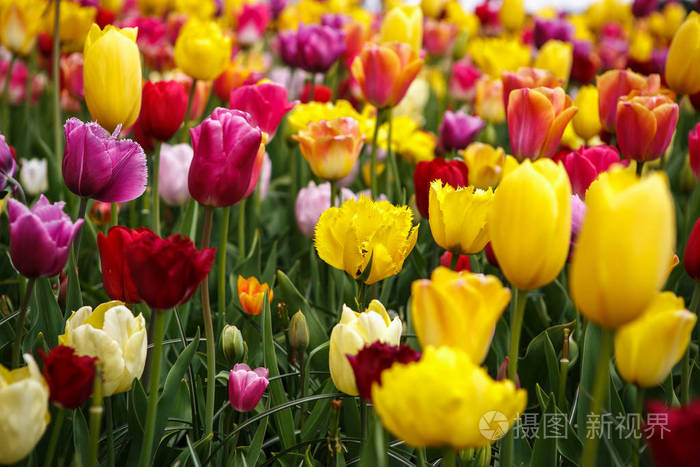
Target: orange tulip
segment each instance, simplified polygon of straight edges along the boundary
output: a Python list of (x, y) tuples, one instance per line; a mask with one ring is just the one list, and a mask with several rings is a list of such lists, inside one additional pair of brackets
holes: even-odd
[(267, 292), (269, 301), (273, 301), (273, 292), (267, 283), (260, 283), (257, 278), (251, 276), (250, 278), (246, 279), (239, 275), (237, 282), (237, 285), (239, 300), (241, 306), (245, 312), (251, 315), (258, 315), (262, 312), (263, 300), (266, 291)]
[(627, 95), (634, 90), (652, 93), (658, 91), (660, 87), (660, 76), (657, 74), (646, 76), (627, 70), (619, 70), (611, 70), (597, 77), (597, 86), (599, 94), (599, 115), (602, 126), (604, 130), (611, 133), (615, 133), (616, 123), (616, 116), (618, 100), (622, 97)]
[(673, 135), (679, 115), (678, 105), (668, 96), (661, 94), (649, 96), (634, 92), (628, 96), (621, 98), (617, 105), (616, 125), (617, 141), (623, 155), (627, 158), (641, 162), (655, 159), (661, 157), (667, 149)]

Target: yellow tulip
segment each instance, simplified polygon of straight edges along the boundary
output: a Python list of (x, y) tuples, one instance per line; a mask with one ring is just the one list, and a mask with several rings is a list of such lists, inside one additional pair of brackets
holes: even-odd
[(572, 119), (572, 124), (576, 134), (585, 140), (588, 140), (600, 134), (602, 128), (599, 115), (598, 102), (599, 97), (597, 88), (593, 85), (585, 85), (580, 88), (576, 97), (573, 103), (579, 109)]
[(419, 53), (422, 47), (423, 23), (423, 15), (421, 9), (417, 6), (402, 5), (393, 8), (387, 13), (383, 21), (380, 31), (380, 43), (401, 42), (409, 44), (416, 53)]
[[(620, 374), (627, 382), (643, 387), (652, 387), (661, 384), (669, 375), (675, 364), (679, 362), (688, 347), (692, 331), (697, 319), (696, 315), (685, 309), (684, 300), (670, 292), (662, 292), (655, 297), (641, 316), (617, 329), (614, 340), (616, 365)], [(652, 344), (654, 351), (649, 351)]]
[(85, 41), (83, 73), (85, 99), (92, 118), (111, 133), (120, 123), (123, 128), (129, 128), (136, 120), (140, 112), (142, 84), (140, 54), (136, 44), (137, 28), (120, 28), (109, 25), (102, 31), (97, 25), (93, 24)]
[(556, 164), (550, 159), (541, 159), (532, 163), (527, 159), (510, 173), (504, 177), (495, 192), (493, 204), (487, 221), (492, 248), (504, 275), (513, 286), (521, 290), (531, 290), (545, 285), (554, 280), (564, 266), (569, 250), (571, 227), (571, 188), (567, 173), (562, 164)]
[(401, 271), (404, 261), (415, 245), (417, 239), (418, 227), (413, 225), (413, 213), (407, 206), (397, 207), (386, 201), (374, 201), (365, 196), (360, 196), (359, 200), (350, 199), (344, 202), (341, 207), (329, 208), (323, 212), (316, 226), (315, 235), (315, 246), (321, 259), (335, 268), (344, 270), (355, 279), (361, 277), (371, 258), (373, 264), (365, 284), (372, 284)]
[(528, 67), (530, 64), (530, 48), (516, 39), (494, 38), (489, 38), (477, 37), (470, 41), (468, 45), (467, 50), (473, 61), (483, 73), (488, 75), (492, 78), (500, 78), (502, 71), (510, 71), (514, 72), (523, 67)]
[(682, 4), (675, 2), (667, 2), (661, 12), (657, 11), (653, 12), (648, 18), (649, 30), (656, 36), (665, 42), (671, 41), (686, 17), (686, 12), (685, 8)]
[(103, 394), (107, 396), (127, 391), (131, 388), (133, 380), (140, 377), (143, 371), (146, 357), (147, 339), (145, 320), (141, 314), (135, 317), (123, 303), (118, 301), (109, 301), (93, 309), (87, 305), (73, 312), (66, 322), (65, 333), (59, 337), (59, 344), (75, 348), (76, 354), (97, 357), (102, 366), (103, 376)]
[(31, 452), (42, 437), (50, 419), (49, 408), (49, 388), (31, 354), (23, 354), (27, 366), (10, 371), (0, 364), (0, 430), (0, 464), (13, 464), (25, 458)]
[(640, 179), (630, 170), (614, 169), (601, 175), (590, 186), (586, 194), (587, 212), (573, 253), (570, 274), (570, 286), (572, 298), (583, 315), (588, 319), (603, 327), (616, 328), (639, 317), (665, 282), (669, 271), (669, 259), (673, 255), (675, 243), (675, 211), (667, 180), (660, 171)]
[(486, 190), (477, 189), (473, 186), (454, 188), (448, 184), (443, 185), (442, 180), (435, 180), (431, 182), (429, 194), (429, 221), (432, 234), (435, 241), (440, 247), (455, 254), (472, 254), (480, 252), (489, 241), (486, 220), (493, 201), (494, 194), (490, 187)]
[(555, 40), (548, 40), (540, 50), (536, 58), (533, 67), (551, 71), (555, 76), (563, 81), (565, 86), (569, 79), (573, 61), (573, 47), (572, 43)]
[(494, 381), (485, 370), (474, 364), (461, 349), (448, 347), (427, 347), (419, 361), (406, 364), (397, 363), (381, 373), (381, 384), (375, 383), (372, 387), (372, 401), (383, 425), (394, 435), (414, 447), (441, 446), (451, 446), (458, 449), (488, 446), (502, 436), (515, 422), (526, 407), (527, 395), (525, 390), (516, 388), (511, 380)]
[(650, 60), (654, 47), (654, 39), (646, 30), (638, 29), (633, 32), (630, 42), (629, 53), (629, 57), (638, 62), (644, 63)]
[(446, 0), (422, 0), (420, 5), (424, 15), (430, 18), (439, 18), (445, 8)]
[(510, 291), (502, 286), (501, 282), (495, 276), (471, 273), (467, 271), (457, 272), (439, 266), (431, 275), (431, 279), (420, 279), (413, 282), (411, 290), (411, 309), (414, 328), (421, 346), (446, 346), (462, 349), (474, 363), (481, 363), (486, 357), (496, 325), (510, 299)]
[(172, 0), (137, 0), (137, 3), (140, 13), (146, 16), (151, 15), (158, 16), (162, 16), (172, 5)]
[(175, 44), (174, 53), (175, 63), (180, 70), (194, 79), (209, 81), (219, 76), (225, 69), (230, 59), (232, 47), (231, 38), (223, 34), (220, 28), (215, 22), (202, 20), (192, 17), (181, 29)]
[[(315, 101), (296, 105), (292, 111), (288, 114), (287, 120), (294, 132), (298, 132), (306, 129), (311, 122), (319, 122), (322, 120), (332, 120), (344, 117), (351, 117), (358, 121), (365, 136), (374, 130), (374, 123), (372, 122), (371, 128), (365, 128), (365, 120), (354, 108), (348, 101), (340, 99), (335, 102), (320, 103)], [(373, 135), (370, 134), (369, 139)]]
[[(82, 6), (77, 2), (65, 2), (61, 4), (59, 19), (59, 41), (61, 42), (63, 51), (78, 51), (84, 47), (84, 43), (96, 18), (97, 10), (95, 7), (86, 7)], [(45, 24), (46, 30), (49, 35), (53, 35), (55, 18), (55, 8), (49, 8)]]
[(675, 34), (670, 46), (666, 63), (665, 76), (668, 86), (677, 93), (690, 95), (700, 91), (700, 16), (696, 11), (691, 13)]
[(435, 149), (437, 142), (436, 136), (429, 132), (420, 130), (412, 132), (398, 147), (397, 151), (408, 163), (413, 164), (423, 161), (429, 161), (435, 158)]
[(329, 359), (329, 366), (331, 377), (336, 387), (341, 391), (350, 395), (358, 395), (358, 391), (353, 371), (346, 355), (355, 355), (365, 346), (378, 341), (391, 345), (399, 345), (402, 328), (401, 320), (397, 317), (391, 320), (384, 306), (377, 300), (372, 300), (367, 310), (361, 313), (356, 313), (344, 304), (340, 322), (334, 326), (330, 336)]
[(471, 12), (466, 12), (457, 0), (449, 0), (445, 6), (446, 20), (451, 23), (457, 25), (460, 31), (466, 33), (468, 38), (474, 37), (479, 33), (480, 23), (478, 16)]
[(500, 22), (507, 31), (514, 33), (519, 32), (523, 25), (525, 20), (525, 9), (523, 0), (504, 0), (499, 13)]
[(174, 0), (175, 12), (185, 15), (189, 18), (196, 18), (202, 20), (210, 20), (215, 15), (217, 8), (214, 0)]
[(363, 137), (360, 133), (357, 120), (347, 117), (343, 117), (332, 120), (323, 120), (317, 123), (311, 122), (306, 131), (302, 131), (293, 136), (299, 143), (302, 154), (316, 176), (328, 180), (339, 180), (345, 177), (350, 173), (356, 162), (363, 144)]
[(495, 148), (492, 146), (484, 143), (474, 142), (461, 152), (461, 154), (468, 168), (469, 185), (485, 190), (490, 187), (495, 187), (501, 179), (505, 160), (505, 151), (501, 148)]
[(16, 54), (26, 55), (31, 51), (41, 27), (41, 16), (45, 7), (45, 3), (34, 0), (6, 0), (0, 4), (0, 43), (12, 52)]

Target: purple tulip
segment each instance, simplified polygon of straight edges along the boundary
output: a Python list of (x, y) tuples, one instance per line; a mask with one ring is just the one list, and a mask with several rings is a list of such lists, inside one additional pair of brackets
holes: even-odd
[(344, 33), (330, 26), (316, 25), (306, 25), (300, 24), (298, 30), (278, 34), (278, 44), (282, 60), (291, 67), (298, 67), (308, 72), (315, 73), (326, 73), (345, 50)]
[(289, 2), (289, 0), (270, 0), (269, 5), (270, 3), (270, 8), (272, 16), (274, 19), (278, 19), (277, 18), (287, 5)]
[(547, 19), (536, 17), (535, 19), (534, 34), (534, 41), (537, 48), (541, 48), (548, 40), (572, 41), (574, 37), (574, 28), (572, 23), (566, 20), (560, 19)]
[(635, 17), (641, 18), (647, 16), (655, 10), (658, 4), (658, 0), (634, 0), (632, 6), (632, 11)]
[(321, 18), (321, 23), (323, 26), (327, 26), (337, 30), (343, 30), (344, 25), (352, 21), (350, 17), (346, 15), (340, 14), (324, 13)]
[(68, 258), (69, 249), (73, 239), (83, 223), (82, 218), (73, 223), (70, 218), (63, 210), (65, 202), (57, 202), (52, 204), (41, 194), (39, 199), (31, 209), (13, 199), (8, 199), (8, 214), (10, 226), (10, 254), (14, 267), (27, 278), (48, 277), (58, 274), (64, 267)]
[(440, 147), (445, 151), (450, 151), (464, 149), (474, 140), (477, 135), (484, 127), (486, 122), (477, 116), (471, 116), (461, 111), (453, 112), (449, 110), (445, 112), (444, 117), (439, 129)]
[(159, 179), (159, 194), (165, 203), (172, 206), (180, 206), (186, 203), (190, 197), (188, 186), (188, 175), (189, 169), (193, 156), (193, 151), (190, 145), (186, 144), (178, 144), (174, 145), (162, 144), (160, 152)]
[(247, 412), (251, 411), (256, 407), (269, 383), (268, 379), (268, 369), (261, 367), (251, 370), (247, 364), (239, 363), (230, 371), (229, 386), (229, 397), (232, 407), (239, 412)]
[(119, 127), (112, 136), (96, 122), (84, 123), (76, 118), (70, 118), (65, 125), (66, 143), (62, 166), (64, 180), (69, 190), (82, 197), (88, 197), (104, 202), (123, 202), (130, 201), (142, 195), (146, 188), (147, 178), (146, 157), (141, 147), (136, 142), (127, 139), (117, 140)]
[(285, 64), (290, 67), (295, 68), (301, 67), (301, 63), (298, 48), (298, 39), (296, 31), (286, 31), (278, 34), (277, 37), (277, 47), (279, 51), (280, 57)]
[[(16, 162), (12, 154), (12, 152), (8, 144), (6, 143), (4, 135), (0, 134), (0, 174), (5, 175), (13, 178), (16, 170)], [(5, 187), (6, 181), (5, 177), (0, 177), (0, 190)]]

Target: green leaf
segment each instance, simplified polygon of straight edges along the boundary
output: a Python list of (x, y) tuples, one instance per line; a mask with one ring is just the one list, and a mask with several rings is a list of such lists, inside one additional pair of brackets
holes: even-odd
[(63, 316), (54, 295), (48, 278), (38, 278), (36, 281), (33, 298), (35, 303), (34, 312), (38, 313), (39, 319), (39, 328), (43, 333), (48, 344), (51, 348), (56, 346), (58, 342), (57, 337), (63, 330)]
[(83, 466), (87, 464), (87, 457), (90, 447), (90, 438), (88, 426), (85, 417), (80, 409), (73, 410), (73, 435), (75, 452)]
[[(575, 323), (571, 322), (557, 325), (547, 328), (530, 341), (528, 345), (524, 356), (520, 360), (518, 373), (523, 387), (527, 389), (531, 393), (535, 391), (535, 385), (539, 384), (548, 392), (556, 391), (558, 387), (559, 362), (557, 349), (561, 348), (565, 328), (573, 330)], [(544, 360), (545, 365), (541, 364)], [(553, 346), (556, 342), (556, 348)]]
[(69, 316), (71, 312), (79, 309), (83, 304), (79, 281), (76, 266), (76, 260), (73, 249), (71, 248), (69, 263), (67, 272), (68, 276), (66, 300), (65, 316)]
[(268, 258), (265, 264), (265, 267), (262, 273), (261, 280), (266, 283), (272, 284), (274, 279), (275, 279), (274, 275), (277, 263), (278, 249), (278, 243), (276, 240), (271, 247)]
[[(331, 400), (329, 399), (323, 399), (316, 402), (309, 417), (302, 426), (301, 431), (301, 437), (302, 441), (309, 441), (314, 438), (325, 420), (328, 418), (330, 412)], [(320, 393), (325, 394), (334, 392), (335, 387), (331, 379), (329, 378), (324, 385)]]
[(245, 459), (246, 464), (253, 466), (255, 466), (262, 451), (261, 447), (264, 439), (267, 428), (269, 418), (265, 416), (260, 422), (256, 430), (250, 445), (247, 451)]
[(282, 270), (277, 270), (277, 289), (280, 299), (285, 302), (291, 315), (293, 315), (296, 311), (301, 310), (307, 319), (310, 333), (310, 347), (316, 347), (328, 341), (328, 335), (316, 312), (312, 310), (308, 302), (295, 286), (286, 274)]
[[(555, 398), (553, 394), (546, 400), (547, 404), (542, 406), (543, 408), (536, 438), (534, 444), (531, 458), (530, 459), (530, 466), (534, 467), (547, 466), (556, 466), (557, 462), (557, 436), (548, 436), (548, 428), (546, 424), (548, 419), (544, 414), (556, 414), (554, 402)], [(537, 385), (538, 395), (541, 390)]]

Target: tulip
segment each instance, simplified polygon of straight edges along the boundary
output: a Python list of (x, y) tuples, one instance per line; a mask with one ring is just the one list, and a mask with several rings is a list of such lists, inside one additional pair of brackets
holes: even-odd
[(143, 99), (139, 118), (146, 134), (160, 141), (167, 141), (174, 136), (183, 122), (187, 108), (188, 98), (184, 86), (176, 81), (159, 81), (154, 83), (149, 80), (143, 85)]
[(598, 106), (598, 91), (596, 87), (592, 85), (587, 85), (580, 88), (576, 97), (573, 103), (579, 110), (574, 116), (572, 120), (572, 124), (576, 134), (585, 140), (589, 140), (594, 137), (599, 135), (602, 128), (599, 115)]
[(268, 140), (274, 136), (281, 120), (287, 112), (294, 108), (298, 101), (288, 101), (286, 88), (276, 83), (267, 82), (254, 85), (245, 85), (233, 90), (230, 94), (229, 105), (231, 109), (237, 109), (246, 112), (250, 115), (253, 125), (257, 126), (264, 132), (268, 134)]
[(508, 107), (509, 97), (512, 91), (523, 88), (530, 88), (545, 87), (554, 89), (563, 85), (563, 81), (555, 76), (552, 71), (535, 68), (526, 67), (518, 68), (517, 73), (508, 71), (504, 71), (501, 76), (501, 80), (503, 84), (503, 105), (506, 110)]
[(597, 87), (599, 95), (599, 111), (600, 121), (604, 130), (614, 134), (616, 127), (616, 116), (619, 99), (629, 94), (634, 90), (646, 93), (653, 93), (659, 90), (660, 84), (660, 80), (659, 75), (653, 74), (647, 77), (638, 74), (628, 70), (610, 70), (597, 77)]
[(518, 32), (522, 27), (525, 20), (525, 9), (523, 0), (504, 0), (501, 6), (499, 17), (501, 23), (506, 30), (512, 32)]
[(679, 109), (677, 104), (667, 96), (659, 94), (654, 96), (638, 96), (630, 95), (619, 100), (617, 109), (616, 122), (617, 141), (622, 153), (626, 158), (635, 160), (639, 163), (659, 158), (664, 154), (670, 143), (678, 120)]
[[(641, 180), (628, 170), (614, 169), (601, 174), (590, 186), (586, 195), (587, 213), (573, 254), (570, 275), (570, 288), (573, 301), (587, 319), (607, 328), (616, 328), (635, 319), (642, 314), (650, 302), (666, 281), (669, 262), (674, 250), (675, 234), (674, 208), (666, 177), (657, 171)], [(643, 253), (639, 245), (644, 245)]]
[(547, 284), (555, 279), (565, 264), (569, 249), (571, 226), (571, 189), (565, 169), (548, 159), (544, 159), (531, 163), (528, 159), (513, 171), (505, 176), (495, 192), (494, 199), (487, 222), (490, 241), (501, 270), (511, 284), (521, 290), (531, 290)]
[[(59, 22), (59, 41), (62, 45), (62, 48), (73, 51), (80, 50), (89, 39), (91, 29), (96, 20), (97, 10), (94, 6), (83, 5), (79, 2), (67, 2), (60, 7)], [(54, 32), (55, 16), (55, 9), (48, 9), (46, 16), (46, 32), (49, 37), (53, 36)]]
[(270, 4), (262, 3), (244, 3), (236, 18), (236, 38), (238, 43), (244, 45), (251, 45), (260, 40), (261, 40), (270, 21), (271, 17)]
[(436, 180), (430, 184), (429, 211), (429, 219), (431, 231), (435, 242), (442, 248), (454, 254), (474, 254), (480, 252), (489, 240), (486, 222), (487, 217), (493, 201), (493, 192), (490, 188), (485, 191), (476, 189), (472, 186), (455, 189), (448, 184), (443, 185), (442, 181)]
[(454, 257), (451, 252), (445, 251), (440, 257), (440, 265), (446, 268), (453, 270), (457, 272), (466, 271), (471, 272), (470, 258), (469, 255), (457, 255), (457, 259), (453, 266), (452, 262)]
[(137, 120), (141, 106), (141, 67), (139, 51), (136, 42), (137, 31), (134, 27), (120, 29), (110, 25), (101, 30), (97, 25), (93, 23), (85, 41), (83, 54), (84, 58), (83, 77), (85, 101), (93, 119), (110, 132), (114, 131), (119, 125), (127, 129)]
[(232, 91), (237, 88), (244, 85), (253, 84), (259, 80), (258, 73), (250, 69), (238, 60), (230, 60), (223, 72), (213, 81), (213, 90), (218, 98), (225, 102), (229, 99)]
[(29, 455), (42, 437), (50, 419), (48, 407), (49, 389), (38, 367), (31, 354), (25, 354), (26, 367), (10, 370), (0, 364), (0, 416), (2, 420), (0, 427), (0, 436), (3, 441), (0, 445), (0, 464), (15, 464)]
[(670, 45), (665, 70), (665, 78), (669, 87), (679, 94), (691, 95), (700, 92), (700, 68), (696, 64), (700, 58), (700, 15), (696, 12), (691, 12), (675, 34)]
[(503, 148), (495, 148), (487, 144), (476, 142), (471, 144), (462, 152), (462, 156), (468, 168), (468, 185), (473, 185), (475, 188), (485, 190), (490, 187), (495, 187), (501, 179), (506, 158)]
[(273, 291), (267, 283), (260, 283), (257, 278), (252, 276), (246, 279), (239, 275), (237, 282), (237, 291), (240, 304), (244, 311), (250, 315), (258, 315), (262, 313), (263, 309), (263, 298), (267, 292), (268, 301), (272, 303), (273, 297)]
[(632, 11), (635, 17), (642, 18), (647, 16), (657, 8), (658, 4), (658, 0), (634, 0), (632, 6)]
[(48, 161), (45, 159), (31, 158), (33, 159), (25, 159), (21, 161), (21, 169), (19, 175), (19, 180), (24, 189), (25, 193), (34, 196), (44, 193), (48, 190), (48, 177), (47, 173), (48, 169)]
[(60, 345), (51, 350), (47, 356), (41, 349), (40, 353), (44, 364), (43, 374), (50, 390), (50, 401), (62, 407), (72, 409), (78, 408), (89, 398), (92, 393), (95, 375), (95, 363), (98, 358), (86, 356), (76, 356), (74, 348)]
[(360, 313), (355, 312), (345, 305), (343, 307), (340, 322), (333, 327), (330, 338), (329, 359), (329, 367), (332, 380), (338, 390), (354, 396), (359, 394), (352, 367), (347, 357), (356, 354), (366, 345), (379, 342), (395, 346), (399, 344), (402, 328), (401, 320), (397, 317), (391, 320), (384, 306), (377, 300), (372, 300), (367, 309)]
[[(395, 436), (413, 447), (448, 446), (458, 449), (488, 446), (504, 434), (517, 420), (526, 407), (527, 397), (525, 390), (516, 388), (511, 380), (494, 381), (485, 370), (474, 363), (461, 349), (446, 347), (435, 348), (429, 345), (418, 362), (405, 364), (397, 363), (381, 373), (381, 383), (372, 386), (372, 399), (374, 407), (384, 426)], [(499, 427), (490, 432), (482, 429), (483, 417), (495, 410), (503, 419), (498, 421)]]
[(182, 27), (175, 43), (174, 56), (177, 67), (184, 73), (197, 80), (211, 81), (221, 74), (229, 62), (232, 47), (231, 38), (225, 35), (214, 21), (205, 21), (192, 17)]
[(383, 371), (389, 368), (395, 363), (408, 363), (418, 361), (421, 355), (408, 345), (393, 346), (379, 341), (377, 341), (369, 345), (365, 345), (356, 355), (348, 355), (347, 357), (352, 368), (359, 396), (367, 401), (371, 401), (371, 389), (373, 384), (380, 384), (381, 374)]
[(486, 122), (476, 116), (471, 116), (461, 111), (454, 112), (447, 110), (443, 116), (443, 120), (439, 128), (440, 142), (441, 147), (447, 152), (466, 148), (476, 137), (481, 130), (485, 127)]
[(297, 58), (299, 67), (310, 73), (326, 73), (342, 54), (345, 48), (342, 32), (327, 26), (317, 25), (300, 25), (296, 33)]
[(41, 17), (44, 6), (41, 2), (33, 0), (13, 0), (4, 2), (0, 7), (0, 43), (14, 54), (26, 55), (31, 51), (34, 46), (36, 38), (41, 28)]
[(455, 188), (465, 187), (469, 185), (468, 178), (468, 169), (466, 164), (462, 161), (458, 159), (447, 161), (443, 158), (438, 157), (430, 161), (423, 161), (418, 163), (414, 172), (414, 180), (416, 204), (420, 213), (424, 218), (428, 219), (430, 214), (429, 209), (429, 196), (431, 183), (435, 180), (439, 180)]
[(446, 21), (441, 21), (431, 18), (427, 18), (424, 25), (423, 44), (427, 53), (436, 57), (441, 56), (447, 53), (449, 48), (452, 44), (458, 32), (457, 27), (453, 24)]
[[(319, 219), (322, 213), (331, 206), (330, 200), (331, 196), (330, 183), (325, 183), (317, 185), (311, 180), (308, 185), (300, 190), (296, 197), (295, 206), (295, 212), (296, 222), (299, 229), (305, 236), (312, 238)], [(334, 202), (336, 206), (340, 205), (347, 200), (355, 198), (354, 193), (345, 188), (341, 188), (339, 199)]]
[(190, 145), (186, 144), (178, 144), (174, 145), (162, 144), (160, 148), (159, 185), (159, 194), (165, 203), (172, 206), (183, 206), (190, 198), (188, 186), (188, 174), (193, 156), (193, 151)]
[(691, 169), (694, 174), (696, 179), (700, 181), (700, 124), (699, 124), (689, 132), (688, 137), (688, 146), (690, 165)]
[(596, 76), (601, 60), (598, 54), (594, 49), (593, 44), (587, 40), (573, 40), (573, 60), (571, 74), (571, 78), (578, 83), (588, 83)]
[(344, 117), (330, 121), (322, 120), (317, 123), (311, 122), (306, 131), (302, 131), (292, 137), (299, 142), (302, 154), (310, 166), (312, 171), (317, 177), (328, 180), (336, 181), (347, 176), (356, 163), (363, 143), (363, 137), (360, 133), (357, 120), (349, 117)]
[(306, 103), (314, 101), (317, 102), (328, 102), (332, 101), (333, 90), (330, 87), (319, 84), (313, 84), (313, 87), (311, 82), (305, 82), (303, 89), (299, 95), (299, 99), (302, 103)]
[(553, 156), (558, 147), (565, 128), (578, 109), (571, 104), (571, 100), (561, 88), (552, 89), (542, 87), (533, 89), (519, 89), (511, 93), (507, 110), (508, 127), (511, 146), (514, 156), (520, 160), (525, 158), (534, 159)]
[(503, 84), (500, 79), (490, 79), (483, 77), (476, 82), (476, 97), (475, 106), (476, 114), (490, 123), (494, 124), (501, 123), (505, 118), (505, 109), (503, 105), (503, 99), (504, 93), (503, 88)]
[(130, 391), (133, 380), (141, 377), (145, 365), (147, 346), (147, 331), (143, 315), (134, 316), (130, 310), (120, 301), (111, 301), (102, 304), (94, 309), (88, 306), (84, 306), (73, 312), (66, 322), (65, 333), (58, 338), (59, 344), (72, 347), (79, 356), (97, 357), (102, 369), (102, 390), (104, 396)]
[(321, 120), (332, 120), (344, 117), (351, 117), (361, 122), (365, 119), (359, 114), (349, 101), (343, 100), (338, 100), (334, 103), (330, 102), (326, 103), (312, 102), (297, 105), (289, 114), (287, 118), (293, 132), (298, 132), (307, 129), (310, 122), (318, 122)]
[(586, 148), (582, 146), (578, 151), (568, 153), (563, 159), (563, 163), (569, 177), (573, 193), (578, 195), (581, 199), (585, 199), (587, 189), (600, 173), (607, 171), (612, 165), (620, 163), (620, 157), (617, 149), (613, 146), (606, 146), (603, 145)]
[(380, 31), (380, 44), (386, 44), (396, 42), (407, 43), (416, 54), (420, 52), (423, 40), (423, 15), (421, 10), (418, 6), (404, 5), (393, 7), (386, 15), (382, 23)]
[(256, 407), (269, 383), (268, 378), (269, 371), (265, 368), (261, 367), (251, 370), (247, 364), (243, 363), (237, 363), (229, 374), (229, 400), (235, 411), (242, 412), (250, 412)]
[(496, 325), (510, 299), (510, 291), (494, 276), (461, 272), (455, 272), (443, 267), (439, 267), (432, 272), (430, 279), (420, 279), (413, 282), (411, 288), (411, 309), (414, 329), (422, 348), (430, 346), (447, 346), (460, 349), (465, 352), (473, 363), (481, 363), (486, 357)]
[(646, 438), (651, 450), (655, 464), (660, 467), (693, 467), (700, 456), (700, 450), (698, 445), (695, 441), (700, 435), (700, 400), (697, 399), (685, 406), (675, 407), (667, 407), (662, 402), (652, 401), (647, 406), (648, 420), (656, 419), (664, 423), (658, 424), (652, 429), (648, 424), (648, 434)]
[(315, 234), (315, 247), (320, 258), (337, 269), (345, 270), (352, 278), (359, 279), (372, 259), (371, 271), (364, 282), (369, 285), (396, 274), (401, 271), (404, 261), (415, 245), (419, 228), (413, 225), (413, 214), (407, 206), (397, 207), (386, 201), (374, 201), (363, 195), (357, 200), (347, 200), (342, 206), (329, 208), (323, 212), (317, 224)]
[(574, 35), (574, 26), (570, 21), (557, 18), (549, 19), (539, 17), (535, 17), (534, 31), (533, 32), (535, 46), (539, 49), (543, 47), (548, 41), (553, 40), (567, 42), (572, 42)]
[(570, 242), (568, 259), (570, 259), (583, 223), (587, 209), (585, 204), (577, 194), (572, 194), (571, 198), (572, 214), (571, 239)]
[(695, 224), (691, 232), (686, 245), (683, 261), (687, 274), (697, 282), (700, 282), (700, 218), (695, 223)]
[(309, 328), (304, 314), (299, 310), (290, 318), (288, 333), (288, 339), (290, 346), (294, 349), (304, 351), (309, 345), (309, 341), (310, 337), (309, 332)]
[(13, 199), (8, 200), (8, 213), (10, 232), (10, 257), (15, 268), (24, 276), (28, 278), (49, 277), (56, 275), (62, 270), (66, 263), (72, 241), (83, 223), (82, 218), (73, 223), (68, 215), (63, 212), (64, 202), (57, 202), (52, 204), (41, 194), (39, 199), (31, 209)]
[[(685, 353), (690, 341), (691, 333), (697, 318), (695, 314), (685, 309), (683, 299), (670, 292), (662, 292), (654, 297), (642, 315), (617, 329), (614, 340), (615, 348), (615, 359), (620, 376), (628, 382), (643, 387), (652, 387), (661, 384), (668, 376), (676, 363), (678, 363)], [(648, 352), (650, 342), (654, 342), (654, 352)]]
[(248, 349), (247, 344), (243, 338), (241, 332), (237, 326), (226, 324), (221, 333), (221, 340), (222, 351), (226, 360), (232, 363), (236, 363), (241, 362), (246, 359)]
[(476, 82), (482, 75), (478, 68), (474, 66), (469, 62), (465, 60), (461, 60), (454, 63), (448, 87), (448, 92), (453, 99), (464, 101), (472, 101), (476, 93)]
[(485, 74), (494, 79), (500, 78), (503, 71), (515, 71), (520, 68), (529, 66), (531, 62), (531, 55), (530, 48), (517, 39), (503, 38), (494, 38), (478, 37), (472, 39), (469, 43), (468, 48), (468, 52), (474, 62), (481, 70)]
[(249, 114), (236, 110), (218, 108), (198, 126), (190, 130), (194, 155), (189, 171), (188, 185), (191, 196), (202, 205), (220, 207), (233, 205), (252, 193), (259, 176), (265, 149), (262, 131), (254, 125)]
[(124, 256), (126, 246), (147, 232), (146, 228), (131, 229), (120, 226), (112, 226), (105, 236), (101, 231), (97, 237), (97, 242), (102, 272), (103, 287), (105, 292), (111, 299), (129, 303), (137, 303), (141, 300), (128, 264)]
[(277, 46), (282, 60), (288, 67), (297, 68), (301, 66), (301, 62), (298, 45), (298, 40), (296, 31), (288, 31), (277, 34)]
[[(4, 135), (0, 134), (0, 174), (9, 177), (14, 177), (17, 166), (13, 151), (7, 143)], [(3, 177), (0, 181), (0, 189), (4, 188), (7, 180)]]
[(86, 124), (75, 118), (70, 118), (65, 125), (66, 142), (62, 166), (64, 180), (69, 190), (81, 197), (89, 197), (104, 202), (123, 202), (130, 201), (142, 195), (145, 191), (147, 180), (146, 157), (138, 143), (126, 139), (118, 140), (116, 132), (112, 136), (99, 125), (91, 122)]
[(558, 79), (562, 80), (565, 85), (569, 81), (573, 59), (573, 45), (569, 43), (556, 40), (550, 40), (541, 48), (534, 62), (534, 67), (551, 71)]

